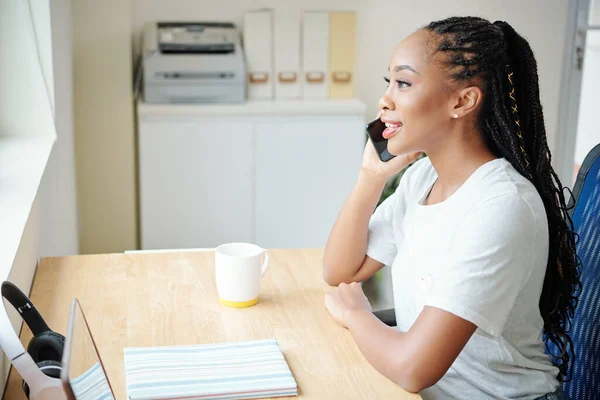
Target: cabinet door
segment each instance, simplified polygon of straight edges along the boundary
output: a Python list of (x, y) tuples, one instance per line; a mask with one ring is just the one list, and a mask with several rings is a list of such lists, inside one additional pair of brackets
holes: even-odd
[(351, 117), (287, 118), (274, 119), (269, 123), (259, 123), (256, 127), (256, 196), (255, 236), (257, 245), (274, 248), (315, 247), (324, 247), (330, 231), (340, 210), (355, 182), (359, 172), (362, 152), (366, 140), (363, 117)]
[(222, 243), (233, 241), (252, 241), (252, 223), (253, 211), (252, 124), (232, 121), (227, 122), (196, 120), (154, 120), (140, 122), (139, 138), (140, 221), (142, 249), (214, 247)]

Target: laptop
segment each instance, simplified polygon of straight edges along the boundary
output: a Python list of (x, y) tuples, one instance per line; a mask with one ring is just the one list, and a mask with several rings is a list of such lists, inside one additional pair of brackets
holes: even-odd
[(114, 400), (115, 396), (106, 373), (84, 313), (78, 300), (74, 299), (71, 306), (68, 327), (62, 359), (62, 365), (61, 380), (65, 391), (69, 400)]

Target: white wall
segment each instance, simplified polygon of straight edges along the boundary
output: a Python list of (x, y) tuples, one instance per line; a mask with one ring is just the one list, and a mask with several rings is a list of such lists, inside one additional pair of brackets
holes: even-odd
[(580, 166), (588, 152), (596, 145), (600, 143), (600, 114), (598, 111), (600, 108), (600, 103), (598, 96), (600, 89), (600, 31), (589, 31), (587, 36), (584, 63), (579, 112), (575, 150), (575, 163)]
[(600, 25), (600, 0), (591, 0), (590, 7), (590, 14), (589, 23), (593, 25)]
[(390, 57), (397, 43), (405, 36), (433, 20), (455, 15), (475, 15), (485, 17), (493, 21), (499, 19), (506, 20), (520, 33), (528, 39), (537, 57), (540, 79), (542, 103), (544, 107), (550, 147), (554, 148), (556, 136), (559, 96), (561, 69), (566, 30), (567, 0), (494, 0), (490, 1), (470, 0), (453, 1), (425, 0), (416, 2), (407, 0), (307, 0), (300, 2), (293, 0), (223, 0), (216, 2), (200, 2), (193, 0), (174, 0), (167, 2), (160, 0), (133, 0), (133, 27), (137, 47), (144, 22), (159, 20), (231, 20), (241, 25), (244, 10), (262, 7), (281, 7), (305, 10), (315, 9), (340, 10), (353, 10), (358, 12), (357, 75), (357, 96), (367, 104), (368, 115), (375, 116), (377, 111), (377, 103), (385, 87), (382, 77), (386, 74)]
[[(580, 102), (575, 149), (574, 163), (576, 164), (577, 168), (581, 165), (589, 151), (596, 145), (600, 143), (600, 113), (597, 112), (600, 107), (597, 94), (600, 90), (600, 31), (596, 30), (590, 30), (587, 35), (586, 42), (586, 47), (584, 53), (584, 64), (580, 98)], [(595, 25), (600, 25), (600, 0), (591, 0), (590, 7), (589, 23)]]
[(50, 0), (53, 76), (54, 97), (55, 121), (57, 139), (46, 170), (40, 189), (41, 194), (40, 202), (41, 210), (40, 233), (41, 237), (39, 252), (40, 257), (50, 256), (71, 255), (77, 254), (79, 246), (78, 239), (77, 209), (75, 179), (75, 168), (73, 120), (73, 69), (71, 24), (71, 9), (70, 0)]
[[(580, 166), (588, 152), (596, 145), (600, 143), (600, 114), (597, 109), (600, 109), (600, 103), (597, 95), (600, 90), (600, 30), (587, 31), (586, 46), (584, 54), (584, 65), (581, 92), (574, 162)], [(591, 0), (590, 9), (589, 23), (595, 25), (600, 25), (600, 0)]]

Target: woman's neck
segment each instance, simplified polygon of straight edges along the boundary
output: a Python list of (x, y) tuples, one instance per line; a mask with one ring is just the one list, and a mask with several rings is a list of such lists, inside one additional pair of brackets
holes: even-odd
[(437, 148), (429, 150), (427, 154), (438, 175), (438, 178), (430, 195), (428, 203), (432, 204), (443, 201), (449, 197), (480, 167), (486, 163), (497, 158), (488, 148), (483, 139), (482, 135), (478, 133), (473, 132), (468, 134), (448, 135), (450, 139)]

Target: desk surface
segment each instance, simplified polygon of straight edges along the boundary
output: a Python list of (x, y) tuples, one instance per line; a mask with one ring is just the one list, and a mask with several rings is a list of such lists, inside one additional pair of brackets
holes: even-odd
[[(348, 331), (335, 324), (323, 306), (323, 295), (329, 288), (321, 279), (322, 250), (271, 250), (271, 265), (263, 280), (258, 305), (245, 309), (230, 309), (219, 304), (215, 285), (213, 253), (119, 254), (47, 258), (40, 262), (32, 287), (31, 298), (52, 329), (62, 333), (66, 331), (70, 304), (73, 298), (79, 298), (89, 323), (117, 399), (126, 399), (123, 353), (123, 347), (197, 344), (270, 338), (277, 339), (299, 387), (300, 399), (420, 399), (418, 395), (408, 394), (369, 365), (361, 354)], [(25, 399), (20, 386), (21, 378), (11, 369), (4, 399)], [(22, 343), (27, 344), (32, 336), (30, 330), (24, 326), (21, 336)]]

